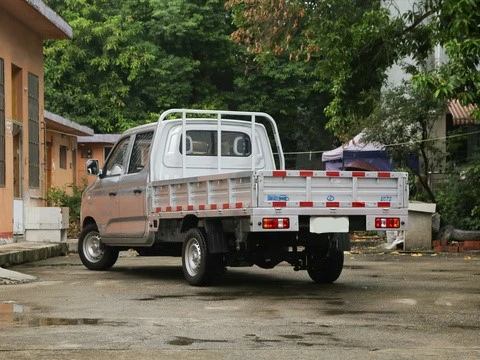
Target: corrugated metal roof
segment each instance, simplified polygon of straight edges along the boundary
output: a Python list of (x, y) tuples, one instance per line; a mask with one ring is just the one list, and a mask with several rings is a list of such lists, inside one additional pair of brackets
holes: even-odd
[(95, 134), (92, 136), (78, 136), (77, 138), (77, 142), (80, 143), (107, 143), (112, 144), (116, 143), (119, 138), (120, 138), (121, 134)]
[(93, 129), (83, 125), (74, 122), (59, 115), (50, 112), (44, 109), (44, 117), (46, 124), (46, 129), (49, 130), (56, 131), (64, 133), (68, 135), (85, 136), (90, 136), (94, 135)]
[(471, 114), (476, 107), (474, 105), (462, 106), (458, 100), (451, 100), (448, 104), (448, 110), (451, 114), (453, 118), (454, 125), (464, 125), (475, 124), (476, 122), (475, 118)]
[(2, 12), (6, 11), (10, 15), (14, 17), (40, 35), (44, 39), (72, 39), (73, 33), (71, 26), (41, 0), (0, 0), (0, 8)]

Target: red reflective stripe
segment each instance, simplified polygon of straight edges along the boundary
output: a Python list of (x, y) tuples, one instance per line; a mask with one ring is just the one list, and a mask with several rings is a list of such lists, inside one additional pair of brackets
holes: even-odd
[(305, 177), (312, 177), (313, 175), (313, 171), (300, 171), (300, 176)]
[(172, 211), (172, 207), (171, 206), (167, 206), (165, 211), (167, 212), (171, 212)]
[(300, 207), (313, 207), (313, 202), (309, 201), (302, 201), (299, 203)]
[(272, 206), (275, 207), (285, 207), (287, 206), (287, 202), (283, 201), (274, 201), (273, 203), (272, 201)]
[(272, 176), (277, 177), (283, 177), (287, 176), (287, 172), (285, 171), (273, 171), (272, 174)]
[(193, 211), (194, 210), (194, 206), (192, 205), (188, 205), (188, 209), (187, 207), (188, 211)]
[(205, 210), (206, 209), (206, 205), (199, 205), (199, 210)]
[(242, 202), (239, 202), (235, 203), (235, 208), (238, 208), (236, 209), (241, 208), (243, 207), (243, 203)]
[(377, 205), (379, 207), (390, 207), (391, 205), (391, 203), (389, 202), (378, 202)]
[(361, 171), (353, 171), (352, 174), (353, 177), (365, 177), (365, 172)]
[(176, 206), (176, 211), (182, 211), (183, 209), (183, 207), (181, 206)]
[(326, 175), (332, 177), (336, 177), (340, 176), (340, 172), (336, 171), (328, 171), (327, 170)]
[(326, 202), (326, 207), (340, 207), (340, 202)]
[(363, 207), (367, 206), (365, 204), (365, 202), (352, 202), (352, 207)]
[(223, 205), (222, 203), (222, 208), (225, 209), (229, 209), (230, 208), (230, 204), (226, 203), (224, 203)]
[(211, 204), (210, 207), (211, 210), (216, 210), (217, 208), (217, 204)]
[(383, 178), (390, 178), (391, 176), (390, 172), (378, 172), (378, 177)]

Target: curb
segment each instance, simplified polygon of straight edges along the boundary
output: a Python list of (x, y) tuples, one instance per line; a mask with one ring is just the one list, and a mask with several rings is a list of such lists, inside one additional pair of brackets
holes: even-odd
[(28, 243), (22, 242), (20, 243), (16, 243), (0, 246), (0, 267), (7, 267), (19, 264), (37, 261), (53, 257), (68, 255), (69, 247), (68, 243)]

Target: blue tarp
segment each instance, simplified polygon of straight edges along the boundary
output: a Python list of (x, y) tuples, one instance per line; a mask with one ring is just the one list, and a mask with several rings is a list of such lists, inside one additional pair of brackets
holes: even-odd
[(347, 143), (335, 149), (323, 153), (322, 157), (326, 170), (355, 169), (360, 169), (368, 171), (393, 171), (393, 165), (383, 145), (379, 144), (367, 143), (365, 144), (362, 140), (363, 134), (360, 133)]

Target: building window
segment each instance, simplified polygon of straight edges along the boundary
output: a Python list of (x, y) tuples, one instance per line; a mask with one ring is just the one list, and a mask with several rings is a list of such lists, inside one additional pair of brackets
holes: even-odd
[(0, 187), (5, 187), (5, 154), (6, 150), (5, 145), (5, 89), (4, 66), (4, 60), (0, 58)]
[(39, 81), (37, 76), (29, 72), (28, 77), (28, 131), (29, 165), (29, 188), (39, 188), (40, 184), (40, 164), (39, 141), (40, 132), (39, 121)]
[(59, 165), (61, 169), (66, 169), (67, 167), (67, 147), (65, 146), (60, 146), (59, 157)]

